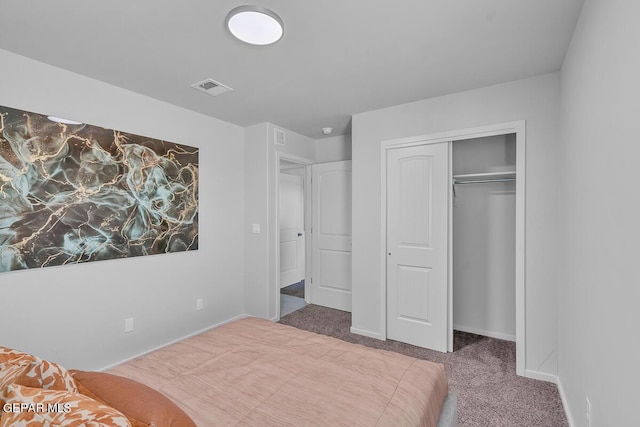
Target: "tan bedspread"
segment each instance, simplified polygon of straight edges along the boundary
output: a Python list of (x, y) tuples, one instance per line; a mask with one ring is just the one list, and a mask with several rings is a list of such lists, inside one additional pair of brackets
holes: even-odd
[(441, 407), (448, 390), (444, 366), (395, 353), (373, 349), (256, 318), (245, 318), (142, 356), (108, 371), (114, 374), (129, 377), (161, 391), (187, 412), (199, 426), (229, 426), (240, 425), (263, 426), (436, 426)]

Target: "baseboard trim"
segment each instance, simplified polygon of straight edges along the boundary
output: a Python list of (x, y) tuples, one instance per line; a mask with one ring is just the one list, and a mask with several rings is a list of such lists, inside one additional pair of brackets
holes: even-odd
[(557, 377), (557, 383), (558, 390), (567, 420), (570, 427), (575, 427), (576, 425), (573, 418), (568, 402), (564, 389), (562, 385), (562, 381)]
[(351, 326), (350, 331), (351, 333), (368, 337), (380, 340), (384, 340), (384, 339), (380, 333), (352, 327)]
[(166, 347), (192, 337), (224, 325), (251, 316), (244, 314), (242, 314), (215, 324), (213, 325), (197, 331), (181, 337), (164, 344), (155, 347), (145, 351), (138, 354), (115, 363), (102, 368), (97, 371), (105, 371), (116, 367), (120, 365), (128, 362), (138, 357), (148, 354), (152, 352)]
[(509, 341), (515, 342), (516, 340), (515, 335), (511, 335), (498, 332), (487, 331), (475, 328), (458, 325), (454, 324), (453, 329), (458, 331), (476, 334), (493, 338)]
[(532, 379), (539, 380), (556, 384), (558, 379), (557, 376), (551, 374), (530, 370), (525, 370), (524, 373), (524, 377)]

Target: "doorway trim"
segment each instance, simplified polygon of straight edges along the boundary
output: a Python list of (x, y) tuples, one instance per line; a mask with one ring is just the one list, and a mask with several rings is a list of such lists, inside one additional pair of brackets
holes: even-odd
[(275, 214), (272, 220), (274, 251), (273, 263), (270, 263), (270, 268), (274, 271), (275, 279), (275, 316), (274, 321), (279, 321), (281, 309), (280, 304), (280, 243), (279, 220), (279, 201), (280, 193), (279, 182), (280, 164), (282, 160), (297, 164), (304, 167), (303, 191), (304, 193), (304, 211), (305, 253), (305, 300), (308, 304), (310, 300), (310, 288), (309, 284), (312, 271), (311, 256), (310, 258), (312, 238), (310, 231), (311, 211), (310, 213), (311, 181), (310, 170), (313, 160), (283, 152), (275, 151), (275, 163), (273, 179), (276, 197), (275, 204)]
[[(525, 256), (526, 242), (525, 224), (526, 178), (526, 120), (516, 121), (444, 132), (380, 141), (381, 177), (380, 185), (381, 191), (381, 207), (380, 238), (382, 243), (380, 250), (380, 322), (381, 339), (385, 340), (387, 336), (386, 294), (387, 290), (386, 270), (387, 210), (387, 191), (386, 187), (387, 175), (387, 149), (472, 139), (509, 134), (516, 134), (516, 220), (515, 289), (516, 327), (516, 374), (525, 377), (526, 357), (526, 264)], [(448, 351), (453, 351), (453, 306), (452, 253), (451, 241), (452, 233), (451, 208), (451, 192), (452, 182), (449, 182), (449, 239), (448, 292), (448, 306), (447, 343)]]

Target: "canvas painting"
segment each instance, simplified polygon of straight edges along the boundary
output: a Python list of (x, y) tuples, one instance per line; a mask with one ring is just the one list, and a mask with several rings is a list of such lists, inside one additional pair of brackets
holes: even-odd
[(44, 115), (0, 106), (0, 272), (192, 250), (198, 249), (198, 148), (84, 124), (66, 124), (53, 121)]

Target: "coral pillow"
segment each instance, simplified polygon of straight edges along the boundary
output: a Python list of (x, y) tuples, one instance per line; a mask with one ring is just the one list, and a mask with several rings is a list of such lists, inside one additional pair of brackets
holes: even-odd
[(131, 379), (107, 373), (71, 370), (71, 372), (80, 389), (84, 393), (86, 389), (99, 400), (125, 414), (132, 422), (135, 420), (142, 423), (156, 427), (196, 427), (195, 422), (180, 408), (168, 398), (158, 391)]
[(15, 384), (8, 386), (7, 401), (5, 411), (0, 419), (0, 427), (7, 427), (19, 425), (51, 425), (69, 427), (131, 427), (126, 417), (118, 411), (81, 394), (64, 391), (38, 389)]
[[(81, 382), (76, 380), (76, 384), (78, 388), (78, 392), (105, 405), (113, 407), (112, 405), (108, 405), (105, 401), (95, 394), (90, 390), (84, 386)], [(115, 408), (113, 409), (120, 410), (126, 416), (132, 427), (157, 427), (157, 426), (144, 422), (138, 420), (134, 418), (129, 414), (122, 411), (122, 408)]]

